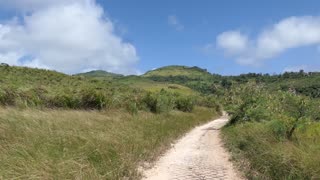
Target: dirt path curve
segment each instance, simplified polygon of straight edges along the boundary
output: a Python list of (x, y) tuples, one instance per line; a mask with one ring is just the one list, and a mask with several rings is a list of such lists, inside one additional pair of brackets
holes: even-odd
[(225, 125), (228, 121), (228, 116), (222, 116), (221, 118), (210, 122), (204, 125), (197, 127), (187, 134), (181, 139), (156, 162), (155, 166), (151, 169), (144, 171), (144, 179), (149, 180), (216, 180), (214, 179), (233, 180), (242, 179), (234, 168), (229, 160), (229, 155), (222, 146), (221, 140), (219, 134), (220, 133), (219, 129)]

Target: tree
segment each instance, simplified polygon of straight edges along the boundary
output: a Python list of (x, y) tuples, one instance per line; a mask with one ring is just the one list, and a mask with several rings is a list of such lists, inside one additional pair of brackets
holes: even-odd
[(291, 140), (294, 133), (296, 129), (299, 124), (303, 123), (303, 120), (307, 117), (308, 113), (308, 99), (302, 96), (298, 96), (294, 94), (286, 93), (283, 98), (282, 101), (282, 103), (283, 113), (292, 118), (286, 123), (288, 124), (286, 134), (288, 139)]

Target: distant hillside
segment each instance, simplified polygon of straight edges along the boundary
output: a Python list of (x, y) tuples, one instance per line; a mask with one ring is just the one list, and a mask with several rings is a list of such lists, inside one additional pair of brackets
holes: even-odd
[(77, 75), (89, 77), (117, 77), (115, 78), (119, 77), (123, 77), (123, 75), (109, 72), (101, 70), (96, 70), (92, 71), (83, 73), (75, 74)]
[(198, 93), (187, 87), (169, 82), (156, 82), (148, 78), (140, 76), (125, 76), (103, 71), (93, 71), (72, 76), (54, 71), (41, 69), (3, 65), (0, 65), (0, 105), (10, 106), (60, 108), (85, 109), (96, 109), (120, 107), (128, 107), (134, 101), (143, 102), (144, 95), (149, 92), (157, 93), (163, 90), (172, 93), (178, 93), (182, 95), (198, 95)]
[(171, 83), (183, 85), (202, 93), (211, 93), (212, 91), (212, 84), (215, 83), (219, 83), (221, 80), (221, 76), (219, 75), (209, 73), (206, 69), (204, 69), (194, 66), (195, 67), (181, 66), (168, 66), (160, 68), (150, 71), (149, 71), (142, 76), (145, 77), (154, 81), (161, 82), (169, 82)]
[[(124, 84), (120, 84), (114, 81), (102, 78), (94, 79), (81, 76), (72, 76), (54, 71), (24, 67), (6, 66), (0, 66), (0, 105), (31, 107), (36, 106), (54, 108), (69, 108), (78, 109), (83, 108), (96, 109), (100, 109), (107, 106), (117, 106), (123, 105), (125, 101), (129, 99), (128, 95), (137, 95), (141, 91), (130, 87)], [(118, 101), (112, 100), (114, 97)]]
[(166, 77), (178, 77), (178, 76), (182, 77), (183, 76), (192, 79), (197, 79), (210, 78), (213, 76), (205, 69), (204, 69), (194, 66), (195, 67), (181, 66), (167, 66), (146, 72), (143, 76), (146, 77), (155, 77), (159, 76)]
[(174, 92), (187, 95), (197, 95), (198, 93), (189, 88), (185, 86), (168, 82), (156, 82), (148, 78), (141, 76), (137, 76), (131, 75), (133, 76), (127, 76), (120, 78), (117, 79), (117, 82), (122, 84), (127, 85), (133, 88), (138, 88), (151, 92), (160, 92), (162, 89), (170, 92)]

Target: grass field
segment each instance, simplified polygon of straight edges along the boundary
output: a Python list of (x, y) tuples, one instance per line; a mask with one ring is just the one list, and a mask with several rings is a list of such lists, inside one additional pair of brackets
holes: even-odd
[(218, 113), (210, 109), (197, 107), (192, 113), (186, 113), (178, 111), (171, 111), (170, 113), (156, 114), (145, 112), (140, 112), (136, 115), (131, 115), (123, 110), (115, 111), (87, 111), (65, 110), (42, 110), (30, 109), (20, 110), (9, 108), (1, 108), (0, 111), (0, 179), (118, 179), (126, 177), (132, 179), (136, 179), (140, 176), (136, 169), (140, 162), (152, 160), (158, 156), (160, 152), (167, 148), (171, 142), (195, 126), (218, 116)]

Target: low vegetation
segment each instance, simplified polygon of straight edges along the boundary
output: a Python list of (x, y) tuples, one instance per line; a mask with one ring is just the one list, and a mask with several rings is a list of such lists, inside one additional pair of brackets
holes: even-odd
[[(0, 66), (0, 163), (0, 179), (120, 179), (125, 178), (138, 179), (140, 175), (137, 170), (140, 163), (153, 160), (177, 138), (195, 126), (206, 122), (219, 115), (221, 111), (221, 107), (215, 98), (210, 96), (203, 96), (184, 86), (175, 84), (157, 83), (149, 79), (141, 80), (146, 86), (135, 85), (135, 78), (118, 76), (98, 71), (72, 76), (52, 71), (20, 67)], [(158, 87), (155, 91), (154, 86)]]
[(250, 73), (237, 76), (223, 76), (212, 74), (198, 67), (170, 66), (157, 69), (140, 76), (123, 76), (102, 71), (94, 71), (72, 76), (52, 71), (0, 65), (0, 179), (119, 179), (127, 177), (134, 179), (140, 178), (137, 169), (139, 162), (152, 160), (175, 139), (196, 125), (203, 123), (218, 115), (224, 109), (230, 114), (230, 123), (223, 130), (223, 137), (235, 160), (243, 169), (249, 179), (315, 179), (320, 177), (320, 116), (319, 112), (320, 102), (320, 73), (291, 72), (275, 75)]
[(203, 108), (196, 107), (192, 113), (187, 113), (176, 111), (172, 111), (169, 113), (155, 114), (147, 112), (140, 112), (134, 116), (122, 110), (104, 111), (49, 110), (36, 110), (32, 109), (22, 110), (18, 110), (10, 108), (0, 109), (0, 179), (120, 179), (126, 177), (133, 179), (138, 178), (137, 166), (144, 161), (149, 161), (156, 158), (161, 152), (169, 146), (171, 142), (195, 126), (203, 123), (219, 115), (213, 109)]
[(231, 118), (229, 125), (223, 131), (224, 136), (227, 147), (234, 153), (235, 160), (240, 164), (249, 179), (310, 179), (320, 177), (320, 160), (318, 155), (320, 148), (320, 134), (319, 111), (320, 104), (319, 100), (304, 96), (298, 95), (292, 92), (274, 91), (272, 93), (266, 88), (253, 83), (249, 83), (237, 88), (235, 87), (228, 92), (229, 97), (224, 100), (229, 104), (228, 108)]
[[(0, 66), (0, 77), (3, 77), (0, 81), (0, 105), (5, 106), (12, 106), (22, 108), (44, 108), (77, 109), (94, 109), (98, 110), (113, 109), (127, 109), (131, 112), (136, 112), (140, 110), (149, 110), (153, 112), (163, 111), (167, 112), (174, 109), (185, 111), (192, 111), (194, 105), (196, 104), (194, 99), (200, 99), (199, 94), (188, 88), (180, 85), (172, 84), (166, 85), (162, 83), (156, 83), (149, 80), (145, 80), (145, 86), (136, 86), (142, 81), (136, 81), (137, 78), (128, 77), (127, 80), (123, 78), (121, 80), (111, 81), (109, 78), (105, 79), (99, 79), (87, 78), (80, 76), (70, 76), (52, 71), (19, 67), (14, 67)], [(182, 103), (182, 99), (191, 101)], [(198, 101), (197, 104), (201, 105), (205, 104)], [(187, 96), (192, 98), (184, 98), (181, 96)], [(165, 103), (165, 101), (170, 101), (170, 103)], [(157, 97), (152, 99), (148, 97)]]

